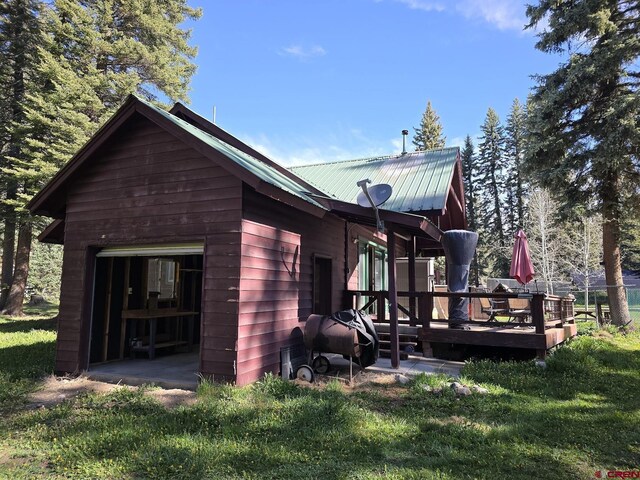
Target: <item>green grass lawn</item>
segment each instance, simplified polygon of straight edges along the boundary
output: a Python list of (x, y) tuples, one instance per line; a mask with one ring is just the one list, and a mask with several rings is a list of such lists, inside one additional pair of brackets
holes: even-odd
[(107, 395), (87, 394), (54, 407), (31, 410), (24, 409), (25, 396), (36, 387), (38, 377), (52, 370), (54, 323), (32, 317), (15, 321), (0, 318), (0, 478), (185, 478), (288, 478), (351, 479), (382, 478), (448, 479), (495, 478), (528, 479), (595, 478), (595, 471), (622, 470), (640, 470), (640, 334), (614, 335), (590, 330), (550, 357), (544, 370), (532, 362), (508, 363), (475, 362), (463, 369), (463, 382), (484, 385), (490, 393), (457, 399), (449, 388), (438, 396), (423, 387), (443, 385), (448, 379), (442, 376), (420, 377), (407, 386), (379, 386), (351, 391), (334, 382), (322, 390), (305, 388), (270, 377), (248, 388), (203, 384), (197, 404), (168, 410), (145, 395), (143, 390), (120, 390)]

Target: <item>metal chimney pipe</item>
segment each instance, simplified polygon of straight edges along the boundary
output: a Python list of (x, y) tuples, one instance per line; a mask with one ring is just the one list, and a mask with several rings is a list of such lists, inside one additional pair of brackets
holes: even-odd
[(402, 130), (403, 141), (402, 152), (401, 154), (403, 155), (407, 153), (406, 148), (406, 138), (409, 132), (405, 129), (406, 130)]

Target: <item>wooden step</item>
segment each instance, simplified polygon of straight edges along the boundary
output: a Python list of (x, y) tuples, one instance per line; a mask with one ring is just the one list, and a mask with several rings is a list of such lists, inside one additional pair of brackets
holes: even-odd
[[(398, 325), (398, 333), (402, 335), (417, 335), (419, 327), (412, 326), (406, 325)], [(374, 326), (378, 334), (383, 333), (390, 333), (390, 325), (387, 323), (374, 323)]]
[[(411, 345), (415, 347), (417, 346), (417, 341), (399, 341), (399, 345), (402, 346)], [(378, 342), (382, 345), (383, 344), (388, 344), (391, 342), (388, 340), (381, 340)]]

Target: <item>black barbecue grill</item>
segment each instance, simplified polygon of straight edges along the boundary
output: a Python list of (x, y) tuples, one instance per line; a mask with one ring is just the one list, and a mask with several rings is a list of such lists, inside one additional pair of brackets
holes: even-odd
[(321, 354), (326, 353), (339, 354), (350, 360), (355, 362), (362, 368), (372, 365), (378, 360), (379, 340), (371, 318), (364, 312), (351, 309), (324, 316), (312, 314), (307, 319), (304, 330), (304, 344), (309, 352), (308, 363), (316, 373), (326, 373), (330, 367), (329, 360)]

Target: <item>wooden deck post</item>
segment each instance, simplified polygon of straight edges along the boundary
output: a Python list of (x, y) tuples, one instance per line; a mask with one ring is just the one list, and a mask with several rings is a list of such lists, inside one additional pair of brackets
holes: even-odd
[(377, 322), (384, 323), (386, 319), (385, 304), (385, 296), (383, 291), (378, 291), (380, 292), (375, 292), (376, 299), (377, 315)]
[[(409, 244), (408, 255), (408, 284), (410, 293), (416, 292), (416, 238), (412, 235), (408, 243)], [(409, 299), (410, 325), (415, 327), (416, 323), (415, 319), (416, 317), (416, 298), (410, 295)]]
[(545, 332), (544, 302), (545, 294), (541, 293), (534, 293), (531, 302), (531, 313), (533, 322), (535, 326), (536, 334), (544, 334)]
[(400, 362), (398, 322), (397, 293), (396, 276), (396, 254), (395, 250), (396, 242), (395, 233), (390, 229), (387, 234), (388, 264), (388, 282), (390, 331), (390, 345), (391, 363), (393, 368), (399, 368)]

